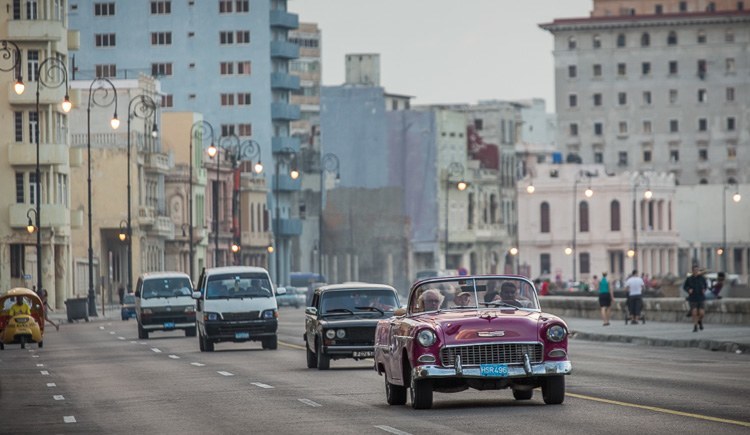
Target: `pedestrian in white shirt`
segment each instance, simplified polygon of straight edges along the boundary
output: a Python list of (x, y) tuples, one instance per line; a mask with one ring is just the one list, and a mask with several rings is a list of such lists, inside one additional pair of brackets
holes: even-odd
[(638, 321), (641, 314), (642, 306), (642, 295), (645, 284), (642, 278), (638, 276), (637, 270), (633, 270), (632, 274), (625, 282), (625, 286), (629, 295), (627, 301), (632, 324), (638, 324)]

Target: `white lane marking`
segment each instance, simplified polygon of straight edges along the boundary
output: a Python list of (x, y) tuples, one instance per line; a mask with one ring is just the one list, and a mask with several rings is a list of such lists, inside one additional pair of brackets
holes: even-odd
[(398, 435), (411, 435), (410, 433), (402, 431), (386, 425), (376, 425), (374, 427), (384, 431), (387, 432)]
[(270, 385), (262, 383), (256, 382), (251, 383), (251, 384), (261, 388), (268, 389), (273, 389), (274, 387)]
[(108, 332), (112, 335), (113, 335), (117, 332), (113, 331)]
[(152, 351), (156, 353), (161, 353), (162, 351), (160, 349), (156, 348), (151, 348)]
[(49, 372), (45, 370), (44, 371), (40, 371), (41, 375), (45, 375), (43, 376), (49, 375)]
[(321, 407), (322, 405), (313, 401), (309, 399), (299, 399), (297, 400), (303, 403), (312, 407)]
[(116, 337), (120, 340), (125, 340), (125, 337), (120, 336)]
[(132, 344), (137, 344), (137, 342), (133, 340), (129, 342)]
[(99, 326), (100, 331), (101, 330), (103, 330), (106, 329), (102, 326)]
[(47, 387), (56, 387), (56, 384), (54, 383), (47, 383)]
[(37, 354), (33, 355), (32, 354), (32, 358), (39, 358), (39, 355), (35, 355)]
[(141, 342), (143, 341), (139, 342), (138, 343), (138, 344), (143, 345), (148, 345), (148, 343), (146, 342)]
[(229, 372), (223, 371), (218, 371), (216, 372), (224, 376), (233, 376), (233, 374)]
[(74, 416), (64, 416), (63, 419), (64, 419), (64, 423), (76, 423), (76, 420)]
[(63, 395), (55, 395), (53, 396), (54, 400), (65, 400)]
[(170, 353), (169, 358), (174, 359), (180, 359), (180, 357), (176, 355), (171, 354)]
[(197, 367), (202, 367), (206, 365), (201, 363), (195, 362), (194, 362), (190, 363), (190, 364)]
[(37, 367), (44, 367), (44, 364), (36, 364)]

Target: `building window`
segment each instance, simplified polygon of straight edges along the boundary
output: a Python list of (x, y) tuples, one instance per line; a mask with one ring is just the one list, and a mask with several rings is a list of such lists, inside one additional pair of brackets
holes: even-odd
[(155, 63), (151, 65), (152, 76), (156, 77), (165, 76), (171, 76), (173, 71), (172, 70), (172, 63)]
[(737, 152), (736, 147), (732, 146), (728, 146), (727, 151), (727, 159), (730, 160), (735, 160), (736, 158)]
[(219, 13), (229, 13), (233, 12), (233, 0), (219, 0)]
[(627, 104), (627, 95), (625, 92), (622, 92), (618, 93), (618, 103), (621, 107), (622, 106)]
[(234, 73), (234, 63), (232, 62), (221, 62), (220, 65), (220, 74), (223, 75), (233, 75)]
[(697, 61), (697, 74), (700, 79), (705, 79), (705, 77), (707, 73), (707, 65), (706, 61), (701, 59)]
[(679, 124), (678, 120), (670, 120), (669, 123), (669, 129), (670, 133), (675, 133), (679, 132)]
[(623, 77), (626, 75), (626, 64), (624, 63), (618, 63), (617, 66), (617, 70), (618, 76)]
[(589, 232), (589, 211), (588, 202), (582, 200), (579, 204), (579, 232)]
[(678, 41), (677, 33), (674, 31), (670, 31), (667, 38), (667, 45), (671, 46), (676, 45), (677, 45)]
[(115, 2), (110, 2), (108, 3), (94, 3), (94, 16), (115, 16)]
[(237, 44), (249, 44), (250, 42), (250, 31), (236, 31), (236, 40)]
[(106, 64), (104, 65), (95, 65), (95, 72), (97, 77), (110, 78), (116, 78), (116, 64)]
[(252, 136), (252, 124), (248, 123), (240, 123), (242, 124), (238, 124), (239, 137), (240, 136)]
[(220, 34), (220, 44), (224, 45), (233, 44), (234, 42), (234, 34), (236, 34), (232, 31), (221, 31)]
[(650, 91), (644, 91), (642, 95), (643, 104), (646, 105), (651, 105), (652, 103), (652, 95)]
[(542, 253), (541, 255), (540, 253), (540, 272), (543, 274), (548, 273), (551, 269), (551, 258), (550, 254), (546, 253)]
[(161, 107), (173, 107), (173, 96), (172, 94), (168, 94), (166, 95), (162, 95), (161, 100)]
[(580, 273), (585, 274), (591, 273), (590, 272), (590, 254), (584, 252), (579, 254)]
[(706, 148), (702, 148), (698, 150), (698, 159), (700, 162), (704, 162), (708, 161), (708, 151)]
[(620, 231), (621, 227), (620, 204), (618, 200), (613, 200), (610, 204), (610, 227), (611, 231)]
[(725, 32), (725, 42), (731, 43), (735, 41), (734, 32), (732, 29), (727, 29)]
[(116, 37), (114, 33), (110, 33), (106, 34), (95, 34), (95, 47), (112, 47), (116, 46)]
[(671, 151), (670, 149), (669, 158), (671, 163), (678, 163), (679, 161), (679, 150), (673, 149)]
[(619, 152), (618, 153), (618, 166), (627, 166), (628, 162), (627, 152), (625, 151), (621, 151)]
[(649, 33), (643, 33), (641, 36), (641, 45), (642, 47), (646, 47), (650, 46), (650, 37)]
[(592, 45), (594, 49), (598, 49), (601, 48), (601, 37), (597, 34), (592, 36)]
[(706, 35), (705, 31), (701, 30), (699, 30), (697, 34), (697, 43), (700, 44), (705, 44), (706, 42)]
[(578, 124), (576, 123), (571, 123), (569, 126), (569, 132), (570, 136), (578, 136)]
[(251, 73), (251, 62), (249, 61), (239, 61), (241, 62), (237, 62), (237, 74), (242, 75), (250, 75)]
[(156, 1), (151, 1), (151, 14), (171, 14), (171, 1), (167, 0), (158, 0)]
[(172, 36), (171, 32), (151, 32), (151, 45), (172, 45)]
[(568, 49), (572, 50), (576, 49), (577, 45), (576, 38), (573, 36), (572, 36), (568, 38)]
[(594, 125), (594, 134), (598, 136), (601, 136), (603, 133), (603, 124), (600, 122), (595, 122)]
[(236, 0), (236, 12), (241, 13), (245, 13), (249, 12), (249, 0)]
[(14, 114), (14, 136), (15, 142), (23, 142), (23, 112), (17, 110)]
[(616, 46), (619, 48), (625, 47), (626, 45), (626, 38), (625, 34), (618, 34), (617, 37), (616, 42)]
[(655, 14), (659, 15), (663, 13), (663, 6), (661, 4), (657, 4), (656, 6), (655, 4)]
[(602, 95), (599, 93), (597, 93), (593, 95), (593, 102), (594, 106), (601, 106), (602, 104)]
[(29, 124), (28, 123), (29, 130), (29, 143), (36, 143), (38, 135), (39, 128), (38, 124), (39, 120), (38, 112), (28, 112)]
[(682, 12), (687, 12), (688, 8), (687, 7), (687, 2), (685, 1), (680, 1), (679, 4), (679, 11)]
[(697, 93), (697, 99), (699, 103), (703, 103), (707, 102), (707, 93), (706, 89), (699, 89)]
[(577, 75), (577, 68), (575, 65), (572, 65), (568, 66), (568, 77), (571, 78), (575, 78)]
[(707, 131), (707, 119), (705, 118), (700, 118), (698, 121), (698, 131), (703, 132)]
[(648, 163), (651, 162), (652, 158), (652, 151), (650, 150), (643, 150), (643, 161), (644, 163)]
[(650, 120), (645, 120), (642, 125), (643, 127), (643, 133), (647, 134), (651, 134), (652, 132), (652, 124)]
[(24, 273), (25, 257), (25, 245), (19, 244), (10, 244), (10, 274), (12, 278), (22, 278)]
[(20, 204), (25, 203), (25, 193), (24, 172), (18, 172), (15, 174), (16, 188), (16, 203)]
[(221, 135), (224, 136), (230, 136), (236, 134), (235, 131), (235, 125), (231, 124), (222, 124), (221, 127)]
[(234, 106), (235, 102), (235, 94), (233, 93), (222, 93), (221, 95), (220, 93), (221, 106)]
[(598, 151), (594, 153), (594, 163), (599, 163), (599, 164), (603, 163), (603, 153)]
[(676, 61), (669, 61), (668, 67), (669, 69), (669, 75), (676, 75), (678, 72), (678, 62)]
[(727, 131), (734, 131), (736, 126), (735, 118), (733, 117), (728, 117), (727, 120), (726, 124), (727, 128)]
[(37, 81), (37, 75), (39, 67), (39, 50), (27, 50), (27, 76), (29, 80), (33, 82)]
[(237, 96), (237, 104), (240, 105), (251, 105), (251, 93), (238, 93)]
[(628, 129), (627, 122), (625, 121), (620, 121), (618, 124), (618, 130), (620, 135), (625, 135), (628, 133)]
[(651, 73), (651, 66), (650, 62), (643, 62), (642, 65), (642, 75), (650, 75)]
[(569, 107), (577, 107), (577, 96), (576, 94), (573, 94), (569, 95)]
[(678, 91), (675, 89), (670, 89), (669, 92), (669, 102), (672, 104), (676, 104), (678, 101)]
[(729, 58), (725, 59), (725, 69), (726, 73), (734, 73), (735, 71), (735, 59), (733, 58)]
[(550, 233), (550, 208), (549, 203), (543, 201), (540, 207), (540, 220), (541, 224), (540, 233)]
[(602, 68), (601, 64), (594, 64), (593, 67), (593, 76), (596, 77), (601, 77), (602, 73)]
[[(28, 174), (29, 190), (29, 204), (36, 205), (37, 201), (36, 202), (37, 196), (37, 178), (35, 172), (31, 172)], [(41, 184), (40, 189), (41, 191)]]
[(733, 102), (735, 99), (735, 91), (733, 87), (730, 87), (726, 88), (726, 101), (731, 102)]

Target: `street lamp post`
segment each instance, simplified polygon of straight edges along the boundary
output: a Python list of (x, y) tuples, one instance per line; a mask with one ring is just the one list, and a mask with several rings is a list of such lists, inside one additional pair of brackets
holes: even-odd
[[(572, 245), (570, 252), (571, 256), (572, 254), (573, 279), (574, 284), (577, 279), (577, 271), (576, 258), (578, 254), (576, 249), (577, 223), (576, 221), (577, 217), (577, 210), (578, 206), (577, 201), (577, 187), (580, 181), (583, 181), (584, 177), (588, 179), (589, 186), (587, 188), (584, 193), (587, 198), (593, 197), (593, 191), (591, 188), (591, 173), (587, 171), (576, 174), (573, 189), (573, 222)], [(568, 252), (566, 248), (566, 255)]]
[(89, 277), (88, 302), (88, 312), (89, 316), (97, 316), (94, 285), (93, 266), (92, 206), (91, 151), (91, 106), (103, 107), (114, 106), (114, 115), (110, 122), (111, 127), (116, 130), (119, 126), (119, 121), (117, 115), (117, 92), (115, 86), (108, 78), (98, 77), (91, 82), (89, 88), (87, 114), (87, 151), (88, 155), (87, 164), (88, 209), (88, 273)]
[(639, 173), (634, 180), (632, 192), (632, 221), (633, 243), (633, 250), (628, 252), (628, 256), (633, 259), (633, 270), (638, 270), (638, 247), (637, 210), (637, 188), (642, 185), (644, 179), (647, 183), (647, 188), (644, 192), (644, 198), (648, 200), (652, 199), (653, 193), (650, 188), (650, 180), (644, 175)]
[(318, 263), (319, 275), (323, 276), (322, 255), (324, 243), (323, 241), (324, 229), (324, 216), (325, 186), (324, 179), (326, 173), (335, 173), (336, 177), (336, 181), (340, 181), (340, 160), (334, 153), (327, 153), (321, 157), (320, 171), (320, 209), (319, 224), (318, 247)]
[(153, 117), (151, 132), (152, 137), (156, 137), (158, 133), (156, 118), (156, 104), (152, 98), (146, 95), (141, 94), (136, 96), (131, 99), (128, 106), (127, 133), (127, 230), (126, 234), (127, 240), (127, 258), (128, 264), (126, 289), (129, 294), (132, 290), (132, 228), (131, 205), (131, 120), (135, 117), (147, 120)]
[[(257, 141), (250, 139), (246, 139), (237, 145), (232, 151), (232, 168), (236, 171), (238, 171), (239, 163), (244, 160), (249, 160), (252, 167), (252, 173), (259, 174), (263, 171), (263, 167), (261, 157), (261, 146)], [(237, 229), (234, 235), (234, 241), (232, 246), (232, 250), (235, 255), (235, 264), (241, 264), (242, 250), (242, 223), (241, 172), (236, 172), (235, 179), (233, 209), (237, 209)], [(252, 165), (252, 160), (257, 157), (258, 161), (255, 165)], [(239, 252), (239, 260), (237, 255)]]
[(459, 191), (463, 191), (468, 187), (468, 183), (463, 179), (464, 171), (464, 166), (458, 162), (451, 162), (447, 170), (446, 177), (446, 184), (445, 188), (446, 192), (445, 211), (445, 234), (444, 238), (445, 242), (445, 250), (444, 255), (445, 269), (448, 269), (449, 247), (449, 195), (451, 184), (450, 182), (452, 177), (460, 175), (461, 179), (457, 182), (456, 186)]
[(279, 150), (275, 153), (276, 158), (275, 162), (274, 185), (274, 197), (275, 207), (273, 235), (274, 243), (276, 245), (275, 254), (275, 278), (277, 285), (281, 282), (280, 279), (281, 275), (280, 266), (280, 256), (285, 250), (280, 249), (281, 242), (280, 229), (279, 185), (280, 165), (282, 161), (287, 165), (294, 162), (290, 172), (290, 178), (295, 179), (299, 178), (299, 173), (296, 168), (296, 152), (290, 148), (286, 147)]
[(722, 271), (728, 272), (727, 267), (727, 233), (726, 210), (726, 201), (727, 191), (733, 187), (735, 192), (732, 196), (733, 201), (738, 204), (741, 200), (741, 196), (739, 192), (739, 185), (735, 183), (725, 183), (723, 187), (722, 194), (723, 227), (722, 228), (722, 245), (718, 252), (722, 259)]
[(62, 108), (65, 113), (69, 112), (72, 106), (68, 94), (68, 78), (67, 69), (63, 60), (56, 57), (48, 57), (40, 63), (36, 71), (37, 86), (36, 89), (36, 103), (35, 107), (36, 113), (35, 135), (36, 149), (35, 182), (36, 224), (37, 230), (36, 239), (37, 261), (37, 288), (39, 292), (43, 287), (42, 264), (41, 223), (41, 200), (40, 139), (40, 93), (41, 87), (51, 88), (49, 89), (58, 88), (64, 84), (65, 88), (65, 96), (62, 104)]
[(193, 218), (193, 165), (195, 156), (193, 150), (193, 139), (201, 140), (201, 146), (203, 146), (203, 139), (208, 136), (211, 140), (210, 146), (215, 148), (214, 141), (214, 133), (213, 126), (205, 120), (193, 122), (191, 129), (189, 143), (189, 197), (188, 201), (189, 205), (189, 260), (190, 264), (189, 267), (191, 280), (195, 280), (194, 267), (194, 250), (193, 229), (194, 225)]
[[(214, 229), (215, 235), (214, 239), (215, 243), (214, 258), (214, 267), (218, 267), (219, 259), (219, 223), (221, 203), (220, 204), (221, 194), (220, 171), (220, 166), (221, 149), (227, 150), (232, 147), (238, 147), (240, 143), (239, 137), (234, 134), (220, 137), (218, 141), (218, 147), (213, 144), (208, 149), (209, 156), (216, 159), (216, 187), (215, 208)], [(231, 140), (234, 141), (234, 145), (230, 144), (224, 145), (224, 143)]]

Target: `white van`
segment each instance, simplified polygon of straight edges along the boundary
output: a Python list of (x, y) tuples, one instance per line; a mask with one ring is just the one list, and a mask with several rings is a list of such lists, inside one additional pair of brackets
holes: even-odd
[(214, 344), (218, 342), (234, 342), (261, 341), (263, 349), (277, 349), (278, 308), (275, 295), (285, 294), (284, 288), (279, 288), (277, 293), (267, 270), (259, 267), (241, 266), (230, 266), (205, 269), (203, 270), (192, 296), (196, 301), (196, 319), (200, 351), (214, 352)]
[(151, 273), (145, 273), (139, 277), (135, 291), (136, 305), (135, 309), (138, 329), (138, 338), (147, 339), (152, 331), (170, 331), (178, 329), (184, 330), (186, 336), (196, 336), (195, 309), (195, 301), (191, 298), (192, 290), (192, 284), (189, 276), (181, 272), (155, 272)]

